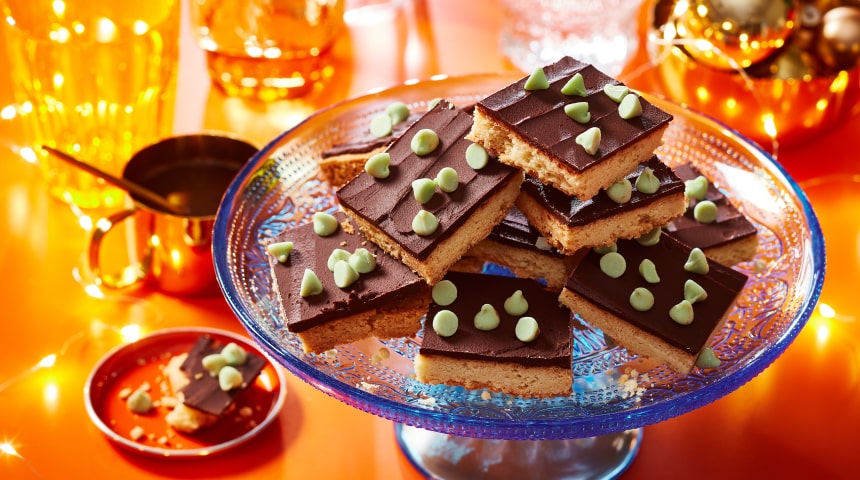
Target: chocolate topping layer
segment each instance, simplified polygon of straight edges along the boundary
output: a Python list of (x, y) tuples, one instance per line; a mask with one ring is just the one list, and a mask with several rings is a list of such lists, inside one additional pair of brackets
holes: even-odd
[[(516, 206), (512, 206), (501, 223), (495, 226), (488, 238), (515, 247), (537, 250), (538, 239), (542, 238), (542, 234), (535, 228), (531, 225), (526, 217)], [(552, 254), (561, 257), (566, 256), (555, 248), (548, 245), (548, 249), (540, 251), (548, 254)]]
[(380, 137), (375, 136), (368, 131), (361, 135), (353, 137), (349, 141), (333, 145), (328, 149), (322, 152), (322, 158), (328, 158), (341, 155), (366, 153), (379, 148), (388, 146), (415, 122), (422, 115), (412, 112), (406, 120), (393, 126), (391, 135)]
[[(419, 259), (425, 259), (437, 244), (453, 233), (482, 202), (485, 197), (517, 175), (519, 170), (500, 163), (493, 157), (482, 170), (474, 170), (466, 162), (465, 149), (473, 143), (464, 138), (471, 128), (472, 117), (443, 100), (419, 119), (387, 149), (391, 158), (389, 178), (376, 179), (364, 171), (336, 192), (339, 202), (385, 232), (413, 256)], [(454, 192), (446, 193), (437, 190), (431, 201), (423, 205), (414, 200), (411, 182), (420, 178), (434, 179), (443, 167), (454, 167), (459, 177), (459, 186)], [(415, 154), (410, 147), (412, 136), (421, 129), (432, 129), (439, 137), (439, 145), (431, 154), (421, 157)], [(439, 227), (432, 235), (420, 236), (412, 231), (412, 220), (421, 208), (437, 216)]]
[[(698, 200), (691, 199), (687, 210), (684, 215), (673, 220), (666, 228), (669, 234), (688, 245), (705, 249), (721, 246), (731, 242), (757, 234), (757, 229), (710, 181), (705, 199), (713, 202), (717, 207), (717, 218), (715, 222), (709, 223), (702, 223), (696, 220), (693, 213)], [(683, 180), (691, 180), (701, 175), (700, 171), (690, 164), (684, 164), (674, 168), (676, 174)]]
[[(348, 233), (342, 225), (346, 218), (342, 212), (336, 212), (335, 216), (341, 224), (333, 236), (321, 237), (314, 232), (312, 224), (306, 224), (281, 233), (275, 238), (276, 242), (293, 241), (293, 249), (285, 265), (272, 260), (272, 268), (281, 300), (281, 307), (286, 317), (287, 329), (292, 332), (300, 332), (323, 323), (372, 308), (388, 305), (417, 294), (427, 294), (428, 285), (406, 266), (386, 254), (358, 233)], [(338, 248), (352, 252), (359, 248), (366, 248), (376, 256), (376, 268), (368, 273), (361, 274), (356, 282), (343, 290), (335, 284), (333, 273), (327, 268), (327, 260), (332, 251)], [(316, 274), (324, 288), (322, 293), (304, 298), (299, 294), (304, 269), (310, 269)]]
[[(601, 190), (598, 194), (587, 200), (581, 200), (575, 196), (568, 195), (553, 187), (545, 184), (532, 177), (527, 177), (522, 185), (522, 193), (529, 195), (562, 223), (572, 226), (582, 226), (599, 219), (615, 215), (636, 208), (640, 208), (662, 198), (684, 192), (684, 183), (673, 173), (672, 169), (661, 162), (656, 155), (647, 162), (639, 165), (636, 171), (626, 176), (633, 186), (631, 200), (623, 204), (618, 204), (609, 197), (605, 190)], [(635, 187), (636, 180), (646, 167), (651, 168), (655, 176), (660, 182), (660, 187), (657, 192), (650, 194), (640, 193)]]
[[(502, 276), (456, 272), (449, 272), (445, 278), (453, 282), (458, 288), (457, 298), (453, 304), (443, 307), (432, 303), (426, 317), (423, 338), (419, 353), (465, 359), (513, 362), (529, 366), (554, 366), (569, 368), (571, 364), (571, 312), (559, 304), (557, 294), (547, 291), (537, 282), (533, 280)], [(518, 318), (507, 314), (504, 310), (504, 301), (517, 290), (521, 290), (529, 305), (528, 310), (523, 316), (530, 316), (536, 319), (540, 330), (538, 337), (532, 342), (523, 342), (517, 339), (515, 329)], [(440, 337), (431, 326), (434, 315), (441, 309), (451, 310), (458, 316), (459, 324), (457, 332), (449, 337)], [(500, 324), (495, 330), (481, 331), (474, 327), (474, 315), (479, 312), (483, 304), (491, 304), (499, 314)]]
[(180, 390), (184, 397), (183, 403), (189, 407), (217, 416), (222, 414), (232, 403), (235, 396), (252, 383), (265, 366), (266, 361), (255, 353), (246, 349), (247, 359), (244, 364), (233, 366), (242, 374), (243, 382), (241, 386), (227, 391), (221, 390), (217, 376), (213, 376), (203, 367), (202, 359), (211, 354), (220, 353), (225, 345), (216, 342), (210, 336), (206, 335), (199, 338), (188, 353), (187, 357), (180, 368), (189, 378), (189, 384)]
[[(577, 171), (582, 171), (671, 121), (672, 116), (640, 97), (642, 115), (628, 120), (622, 119), (618, 113), (618, 104), (603, 92), (604, 85), (620, 83), (591, 66), (567, 56), (555, 63), (543, 68), (550, 86), (547, 90), (524, 90), (527, 76), (478, 102), (478, 107), (484, 114), (518, 132), (524, 140), (549, 156), (567, 164)], [(577, 135), (594, 126), (599, 127), (603, 136), (600, 147), (595, 155), (590, 155), (574, 142)], [(564, 105), (583, 101), (588, 102), (591, 120), (582, 125), (564, 114)], [(560, 90), (575, 73), (581, 73), (587, 90), (587, 97), (563, 95)]]
[[(602, 255), (590, 250), (569, 277), (565, 287), (587, 299), (599, 307), (638, 328), (663, 339), (669, 344), (694, 355), (701, 350), (747, 281), (746, 275), (708, 259), (709, 273), (705, 275), (688, 272), (683, 268), (691, 248), (664, 234), (654, 246), (643, 246), (634, 240), (621, 240), (617, 241), (618, 251), (626, 260), (626, 272), (616, 280), (602, 272), (599, 263)], [(705, 288), (707, 299), (693, 303), (694, 319), (690, 325), (681, 325), (670, 319), (669, 310), (684, 299), (684, 284), (689, 278)], [(647, 288), (654, 295), (654, 305), (648, 312), (637, 312), (629, 303), (629, 296), (637, 286)], [(639, 265), (646, 257), (655, 263), (660, 282), (651, 285), (643, 279), (638, 270)]]

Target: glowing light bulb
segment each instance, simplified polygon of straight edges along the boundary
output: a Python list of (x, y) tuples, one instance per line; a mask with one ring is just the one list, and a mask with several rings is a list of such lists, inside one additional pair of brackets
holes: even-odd
[(674, 23), (668, 23), (665, 27), (663, 35), (663, 39), (670, 41), (674, 39), (679, 35), (677, 31)]
[(173, 264), (174, 265), (178, 267), (182, 265), (183, 257), (182, 259), (182, 254), (179, 250), (173, 249), (171, 250), (170, 251), (170, 257)]
[(0, 452), (11, 456), (20, 457), (20, 455), (12, 444), (8, 442), (2, 442), (0, 445)]
[(55, 14), (59, 17), (63, 17), (66, 9), (66, 5), (65, 1), (61, 0), (56, 0), (52, 2), (52, 8)]
[(822, 350), (827, 347), (827, 342), (830, 338), (830, 325), (826, 322), (822, 322), (815, 330), (815, 343), (819, 350)]
[(97, 19), (95, 37), (97, 42), (104, 43), (109, 43), (116, 40), (118, 33), (118, 29), (115, 23), (111, 19), (104, 17)]
[(19, 154), (25, 161), (35, 164), (38, 160), (37, 156), (33, 149), (29, 147), (25, 147), (20, 149)]
[(55, 365), (57, 357), (57, 354), (49, 354), (41, 359), (38, 364), (39, 368), (49, 368)]
[(107, 218), (102, 218), (97, 221), (95, 225), (98, 230), (101, 231), (105, 232), (111, 229), (112, 225), (112, 222)]
[(14, 105), (8, 105), (0, 110), (0, 119), (6, 120), (10, 120), (14, 119), (17, 115), (17, 110)]
[(836, 317), (836, 312), (834, 308), (829, 305), (825, 303), (819, 303), (818, 308), (819, 312), (824, 318), (831, 319)]
[(49, 38), (53, 41), (60, 43), (67, 43), (71, 37), (71, 33), (67, 28), (63, 27), (58, 27), (57, 29), (49, 33)]
[(133, 30), (136, 35), (142, 35), (146, 34), (149, 30), (149, 26), (146, 21), (140, 20), (136, 20), (133, 25)]
[(105, 298), (105, 296), (101, 289), (97, 285), (93, 284), (89, 284), (84, 287), (85, 293), (90, 296), (94, 298), (101, 299)]
[(842, 69), (837, 75), (832, 82), (829, 89), (830, 89), (831, 93), (840, 93), (845, 91), (848, 86), (848, 73)]
[(78, 217), (79, 226), (86, 231), (91, 231), (93, 227), (93, 221), (91, 216), (83, 214)]
[(777, 138), (777, 129), (775, 123), (774, 116), (771, 112), (766, 114), (762, 115), (763, 131), (771, 138)]
[(59, 395), (59, 386), (55, 383), (50, 383), (45, 386), (43, 393), (43, 397), (45, 404), (53, 410), (58, 405)]
[(679, 16), (685, 13), (690, 7), (688, 0), (679, 0), (675, 5), (673, 11), (673, 16)]
[(826, 343), (830, 336), (830, 328), (828, 324), (822, 323), (816, 330), (816, 339), (819, 345), (822, 345)]
[(121, 338), (126, 342), (131, 343), (136, 341), (141, 338), (141, 331), (140, 326), (135, 324), (123, 326), (120, 330)]

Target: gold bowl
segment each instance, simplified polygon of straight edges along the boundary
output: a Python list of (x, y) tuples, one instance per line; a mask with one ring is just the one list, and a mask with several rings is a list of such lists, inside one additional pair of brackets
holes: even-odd
[[(671, 99), (692, 109), (711, 116), (770, 150), (775, 150), (778, 145), (798, 144), (817, 135), (823, 135), (860, 110), (860, 70), (855, 56), (839, 63), (830, 62), (821, 52), (822, 25), (811, 23), (814, 18), (813, 2), (794, 2), (804, 9), (787, 28), (793, 29), (784, 44), (767, 57), (750, 64), (745, 57), (730, 56), (742, 51), (727, 43), (722, 50), (711, 39), (685, 37), (683, 27), (686, 10), (709, 2), (701, 0), (659, 0), (654, 3), (648, 27), (648, 53), (655, 66), (664, 94)], [(724, 56), (721, 64), (703, 59), (702, 51)], [(860, 8), (857, 8), (852, 23), (860, 18)]]

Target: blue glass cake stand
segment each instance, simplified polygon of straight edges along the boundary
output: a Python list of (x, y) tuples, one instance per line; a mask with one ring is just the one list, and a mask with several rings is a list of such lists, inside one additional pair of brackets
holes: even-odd
[(318, 163), (324, 149), (366, 133), (371, 118), (395, 100), (421, 111), (435, 98), (444, 97), (464, 107), (517, 79), (509, 75), (477, 75), (414, 82), (348, 101), (320, 111), (261, 150), (238, 175), (224, 197), (215, 224), (213, 250), (217, 275), (228, 303), (251, 336), (293, 374), (348, 405), (394, 421), (396, 438), (405, 455), (429, 478), (555, 478), (615, 476), (631, 463), (641, 442), (641, 427), (689, 412), (732, 392), (762, 371), (784, 351), (805, 324), (817, 302), (825, 270), (824, 244), (819, 224), (802, 190), (769, 155), (721, 124), (660, 99), (648, 98), (675, 116), (657, 153), (669, 166), (691, 161), (759, 228), (759, 248), (755, 259), (735, 267), (751, 277), (711, 343), (722, 365), (683, 376), (616, 346), (583, 318), (574, 329), (573, 390), (570, 396), (536, 399), (416, 382), (412, 365), (421, 337), (386, 340), (369, 339), (341, 346), (323, 354), (304, 354), (299, 339), (286, 330), (273, 287), (265, 244), (279, 232), (306, 222), (314, 211), (337, 209), (334, 190), (321, 178)]

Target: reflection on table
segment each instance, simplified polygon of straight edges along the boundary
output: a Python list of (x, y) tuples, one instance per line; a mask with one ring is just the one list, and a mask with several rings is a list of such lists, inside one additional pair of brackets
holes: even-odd
[[(395, 445), (392, 423), (346, 406), (289, 374), (286, 406), (275, 423), (254, 440), (230, 452), (192, 461), (142, 457), (114, 447), (91, 423), (84, 410), (82, 390), (85, 379), (99, 358), (113, 347), (160, 329), (178, 326), (207, 326), (244, 333), (222, 297), (186, 298), (163, 295), (147, 289), (117, 292), (88, 291), (74, 274), (96, 212), (79, 212), (47, 196), (38, 169), (16, 154), (22, 131), (4, 107), (11, 102), (9, 79), (0, 76), (0, 162), (3, 166), (0, 178), (0, 266), (4, 275), (0, 297), (4, 307), (0, 332), (0, 412), (0, 478), (63, 478), (87, 475), (96, 478), (256, 478), (265, 476), (293, 478), (420, 478)], [(856, 116), (802, 144), (779, 149), (778, 159), (808, 193), (826, 234), (829, 267), (819, 308), (790, 348), (770, 368), (741, 389), (699, 410), (645, 428), (641, 451), (623, 478), (651, 478), (656, 470), (671, 479), (695, 475), (700, 478), (807, 477), (849, 478), (855, 460), (854, 433), (860, 425), (860, 399), (857, 395), (860, 330), (852, 289), (860, 279), (856, 212), (860, 166), (853, 156), (853, 143), (860, 135), (860, 120)], [(352, 19), (347, 35), (335, 45), (335, 73), (329, 86), (304, 98), (257, 105), (225, 97), (209, 86), (203, 56), (184, 28), (175, 127), (176, 134), (218, 129), (233, 132), (262, 146), (318, 109), (355, 95), (414, 78), (514, 69), (498, 52), (499, 12), (481, 2), (413, 0), (397, 16)], [(659, 93), (659, 86), (642, 47), (622, 77), (636, 88)], [(837, 174), (842, 180), (820, 180)]]

